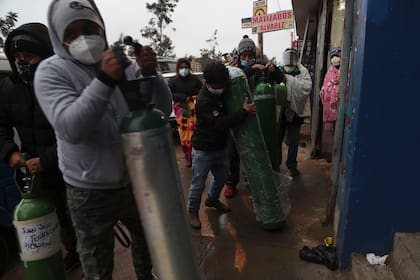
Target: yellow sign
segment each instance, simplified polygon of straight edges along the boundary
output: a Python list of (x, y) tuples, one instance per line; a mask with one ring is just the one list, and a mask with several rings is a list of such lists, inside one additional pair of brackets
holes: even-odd
[(254, 1), (253, 4), (253, 17), (259, 16), (263, 16), (267, 14), (267, 1), (265, 0), (260, 0), (258, 1)]
[(261, 33), (273, 31), (277, 30), (290, 29), (294, 28), (295, 21), (292, 10), (285, 10), (283, 11), (279, 11), (275, 13), (259, 16), (254, 16), (252, 19), (252, 29), (253, 33)]

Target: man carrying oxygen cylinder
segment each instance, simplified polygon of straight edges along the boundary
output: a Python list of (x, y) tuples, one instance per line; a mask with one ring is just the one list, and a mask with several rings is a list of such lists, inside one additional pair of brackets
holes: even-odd
[[(11, 75), (3, 79), (0, 83), (0, 158), (13, 168), (25, 167), (31, 174), (37, 174), (42, 177), (43, 181), (42, 197), (46, 199), (56, 208), (56, 212), (59, 219), (61, 230), (61, 241), (68, 252), (64, 259), (64, 264), (67, 271), (80, 264), (78, 255), (76, 251), (76, 238), (67, 207), (65, 185), (58, 165), (56, 138), (53, 129), (42, 112), (34, 93), (33, 82), (35, 72), (40, 62), (54, 54), (47, 27), (40, 23), (28, 23), (20, 26), (11, 32), (6, 40), (4, 49), (12, 70)], [(14, 129), (16, 129), (21, 143), (20, 147), (14, 142)], [(28, 158), (24, 159), (21, 153), (26, 153)]]
[[(83, 0), (60, 0), (51, 2), (47, 15), (50, 37), (56, 54), (40, 64), (35, 77), (35, 90), (41, 107), (56, 132), (60, 169), (62, 170), (67, 189), (67, 200), (78, 240), (78, 250), (85, 279), (111, 279), (113, 270), (114, 246), (113, 227), (119, 219), (131, 233), (133, 262), (138, 279), (152, 279), (152, 267), (149, 253), (130, 183), (124, 160), (119, 130), (120, 121), (129, 113), (128, 105), (119, 87), (124, 78), (133, 80), (142, 76), (144, 70), (155, 70), (157, 65), (156, 55), (150, 47), (145, 46), (141, 49), (138, 59), (139, 65), (129, 63), (126, 68), (117, 54), (106, 44), (105, 26), (101, 16), (93, 1)], [(171, 112), (171, 95), (161, 75), (157, 72), (151, 87), (152, 102), (168, 117)]]
[[(253, 40), (246, 35), (245, 34), (237, 46), (238, 56), (238, 60), (233, 65), (243, 70), (247, 77), (249, 87), (252, 92), (262, 76), (265, 74), (264, 71), (268, 71), (267, 80), (270, 82), (276, 81), (277, 83), (281, 83), (281, 75), (280, 70), (276, 68), (268, 61), (257, 58), (257, 49)], [(231, 136), (229, 135), (227, 147), (229, 162), (229, 168), (230, 172), (227, 180), (225, 183), (224, 193), (225, 197), (230, 198), (234, 196), (236, 192), (236, 186), (239, 182), (240, 172), (240, 161), (236, 146)], [(259, 58), (263, 57), (259, 49)]]

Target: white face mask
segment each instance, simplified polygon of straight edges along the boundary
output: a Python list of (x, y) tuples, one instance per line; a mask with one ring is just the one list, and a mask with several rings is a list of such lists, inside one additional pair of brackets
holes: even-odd
[(219, 89), (214, 89), (208, 86), (207, 89), (208, 87), (209, 92), (215, 95), (220, 95), (222, 94), (224, 90), (223, 88)]
[(341, 58), (337, 56), (335, 56), (331, 58), (331, 64), (336, 67), (339, 67), (341, 63)]
[(297, 66), (289, 66), (285, 65), (284, 68), (284, 69), (287, 73), (291, 73), (295, 68)]
[(103, 52), (104, 52), (106, 43), (102, 37), (98, 35), (81, 35), (70, 43), (68, 47), (69, 52), (73, 58), (84, 64), (90, 65), (95, 64), (101, 61)]

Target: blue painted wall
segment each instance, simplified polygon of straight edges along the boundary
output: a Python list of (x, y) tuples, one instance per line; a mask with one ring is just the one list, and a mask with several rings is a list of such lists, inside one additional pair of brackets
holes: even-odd
[(348, 123), (345, 129), (344, 171), (340, 176), (339, 197), (340, 213), (337, 237), (337, 247), (340, 266), (345, 268), (349, 263), (351, 252), (364, 253), (388, 254), (392, 249), (395, 232), (413, 232), (420, 231), (420, 149), (418, 144), (420, 135), (420, 36), (418, 19), (420, 12), (420, 0), (357, 0), (355, 4), (355, 14), (350, 83), (347, 105), (347, 116)]

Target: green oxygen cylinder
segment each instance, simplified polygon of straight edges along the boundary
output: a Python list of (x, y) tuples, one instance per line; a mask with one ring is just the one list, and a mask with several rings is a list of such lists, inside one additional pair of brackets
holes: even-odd
[(276, 109), (275, 92), (274, 87), (270, 84), (266, 82), (263, 75), (259, 82), (255, 87), (253, 93), (253, 98), (256, 108), (262, 132), (264, 139), (268, 152), (273, 170), (279, 172), (278, 156), (278, 152), (277, 129)]
[[(270, 160), (261, 130), (258, 115), (247, 117), (243, 124), (233, 129), (233, 133), (242, 164), (249, 183), (257, 220), (263, 229), (268, 230), (274, 230), (281, 229), (285, 222), (286, 218), (286, 214), (283, 210), (277, 189), (275, 175), (272, 169)], [(242, 70), (236, 67), (227, 66), (231, 81), (229, 89), (225, 95), (225, 107), (228, 112), (236, 112), (242, 109), (243, 103), (246, 97), (252, 99), (246, 76)]]
[(287, 100), (287, 88), (284, 82), (282, 82), (280, 83), (275, 85), (274, 90), (275, 88), (276, 104), (276, 111), (277, 115), (276, 119), (279, 125), (281, 121), (281, 120)]
[[(13, 222), (17, 236), (21, 261), (23, 262), (25, 280), (47, 280), (66, 279), (61, 249), (60, 232), (60, 225), (53, 205), (48, 201), (42, 198), (41, 194), (42, 184), (42, 176), (38, 175), (32, 175), (24, 168), (16, 169), (14, 173), (14, 179), (17, 186), (22, 195), (22, 199), (15, 209), (13, 215), (14, 219)], [(26, 155), (22, 155), (26, 161)]]

